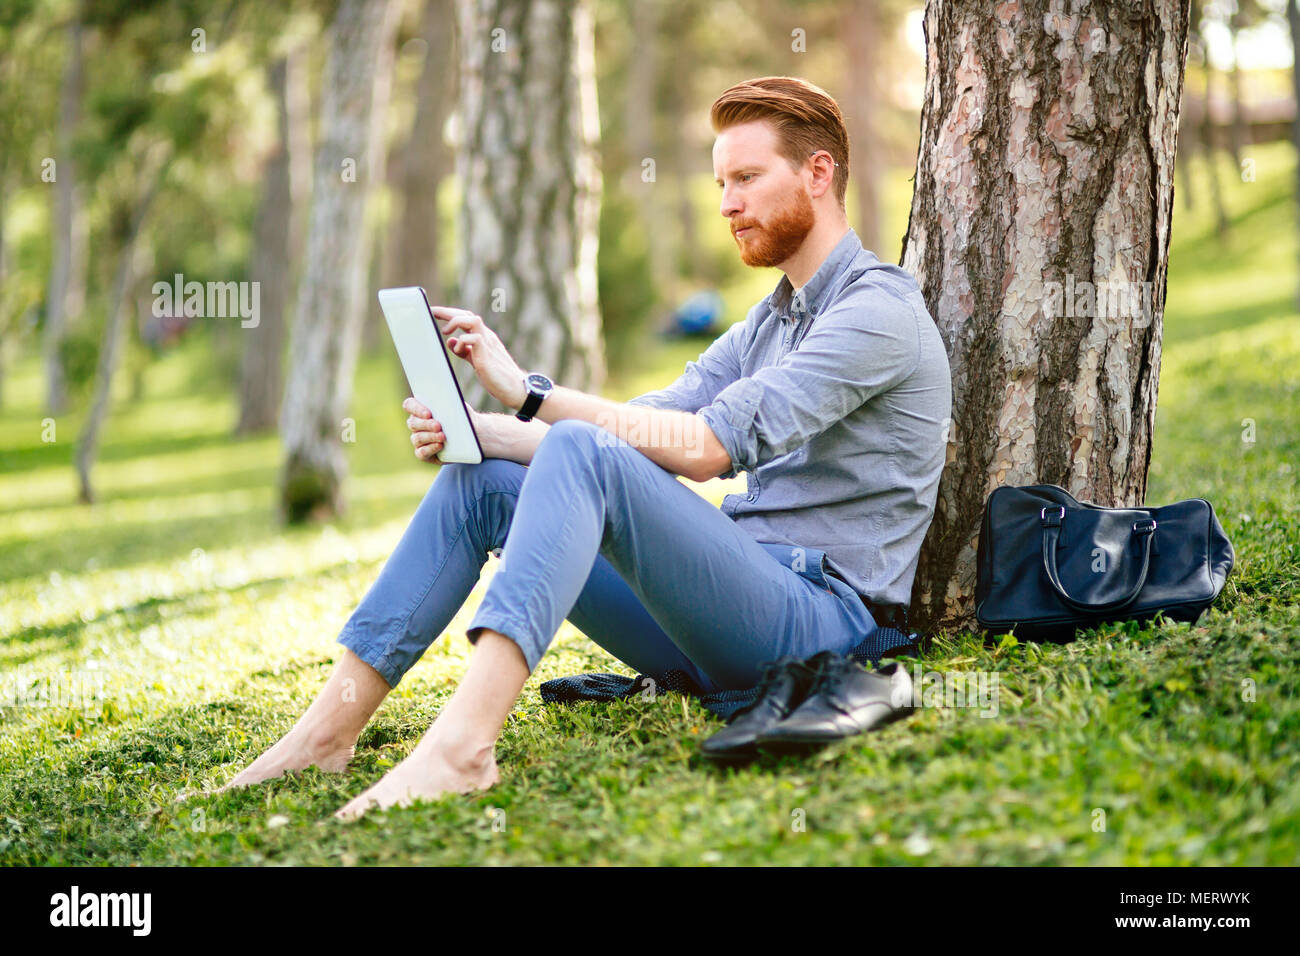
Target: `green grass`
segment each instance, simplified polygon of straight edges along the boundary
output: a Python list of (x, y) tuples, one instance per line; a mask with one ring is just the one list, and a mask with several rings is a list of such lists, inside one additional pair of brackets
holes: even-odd
[[(497, 752), (503, 780), (492, 791), (338, 823), (330, 814), (404, 756), (445, 702), (469, 658), (463, 633), (496, 560), (462, 612), (390, 697), (363, 736), (350, 774), (305, 773), (265, 787), (174, 805), (179, 790), (222, 782), (288, 729), (326, 679), (337, 651), (335, 635), (376, 574), (435, 473), (409, 456), (393, 367), (386, 356), (364, 360), (358, 376), (349, 514), (328, 527), (282, 531), (271, 520), (278, 451), (274, 438), (232, 440), (233, 402), (201, 376), (206, 358), (191, 344), (150, 369), (142, 401), (116, 403), (96, 477), (102, 502), (77, 506), (70, 462), (79, 416), (58, 420), (57, 442), (41, 442), (38, 365), (30, 353), (16, 362), (0, 427), (0, 673), (9, 694), (31, 686), (61, 699), (0, 708), (0, 862), (9, 864), (484, 863), (813, 863), (1294, 864), (1300, 861), (1300, 786), (1296, 781), (1300, 719), (1300, 492), (1300, 325), (1293, 306), (1297, 273), (1290, 148), (1258, 149), (1258, 181), (1227, 183), (1234, 230), (1224, 242), (1211, 235), (1207, 202), (1176, 213), (1150, 502), (1204, 495), (1215, 504), (1239, 558), (1221, 601), (1195, 626), (1107, 627), (1067, 646), (981, 642), (971, 634), (939, 635), (920, 662), (927, 670), (997, 675), (997, 715), (962, 706), (924, 707), (910, 719), (811, 756), (725, 771), (700, 762), (696, 747), (720, 722), (677, 694), (607, 705), (543, 706), (536, 685), (558, 675), (621, 667), (566, 623), (509, 720)], [(646, 371), (609, 386), (617, 399), (666, 383), (703, 345), (679, 342), (647, 350)], [(103, 699), (92, 709), (68, 705), (67, 692), (102, 679)], [(716, 481), (699, 488), (715, 502), (727, 488)], [(905, 214), (906, 199), (892, 198), (893, 219)]]

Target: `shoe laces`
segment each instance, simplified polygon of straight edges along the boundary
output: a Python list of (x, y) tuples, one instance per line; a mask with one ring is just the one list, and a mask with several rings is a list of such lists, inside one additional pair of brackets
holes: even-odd
[(766, 662), (762, 667), (760, 681), (755, 687), (753, 699), (735, 712), (733, 719), (751, 711), (761, 703), (775, 684), (784, 674), (789, 669), (799, 668), (806, 669), (807, 665), (796, 658), (786, 656)]
[(822, 652), (806, 661), (812, 680), (808, 693), (809, 697), (825, 691), (833, 692), (839, 685), (845, 673), (849, 669), (852, 659), (832, 652)]

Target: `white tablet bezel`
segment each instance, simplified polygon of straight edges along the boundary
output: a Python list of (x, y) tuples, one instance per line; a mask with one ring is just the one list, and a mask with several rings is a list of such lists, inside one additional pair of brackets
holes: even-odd
[(422, 286), (381, 289), (378, 293), (379, 302), (413, 396), (430, 410), (444, 432), (446, 444), (436, 458), (440, 463), (481, 463), (484, 455), (452, 366), (451, 355)]

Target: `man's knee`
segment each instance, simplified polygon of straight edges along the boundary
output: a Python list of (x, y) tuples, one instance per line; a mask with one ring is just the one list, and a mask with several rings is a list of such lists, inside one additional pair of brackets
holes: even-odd
[(496, 458), (484, 458), (479, 464), (455, 462), (441, 464), (435, 484), (450, 485), (459, 488), (516, 488), (520, 485), (527, 470), (525, 466), (512, 460)]
[(613, 436), (606, 430), (590, 422), (579, 419), (563, 419), (550, 425), (538, 446), (538, 453), (547, 448), (554, 449), (561, 448), (571, 452), (575, 451), (593, 453), (604, 447)]

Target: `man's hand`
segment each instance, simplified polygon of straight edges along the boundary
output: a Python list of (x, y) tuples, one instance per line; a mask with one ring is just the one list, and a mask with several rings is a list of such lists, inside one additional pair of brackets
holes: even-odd
[(411, 440), (414, 447), (414, 453), (417, 458), (424, 461), (433, 461), (445, 446), (446, 439), (441, 426), (433, 417), (432, 412), (425, 406), (413, 397), (409, 397), (402, 402), (402, 408), (408, 412), (407, 425), (411, 432)]
[(527, 396), (527, 390), (524, 384), (525, 372), (512, 358), (498, 337), (477, 314), (461, 309), (435, 306), (431, 308), (435, 318), (446, 319), (440, 325), (440, 330), (447, 339), (448, 346), (454, 355), (470, 362), (479, 380), (488, 392), (509, 408), (519, 410)]

